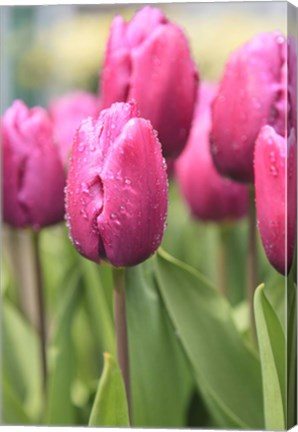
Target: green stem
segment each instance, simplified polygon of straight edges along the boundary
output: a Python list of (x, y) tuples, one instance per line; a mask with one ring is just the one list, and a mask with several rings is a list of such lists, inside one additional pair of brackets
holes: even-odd
[(36, 299), (38, 315), (38, 325), (40, 341), (40, 353), (42, 373), (42, 380), (44, 393), (46, 394), (47, 384), (47, 368), (46, 345), (46, 335), (45, 312), (44, 304), (43, 287), (43, 283), (42, 270), (40, 256), (40, 232), (33, 232), (32, 236), (33, 254), (36, 278), (36, 282), (35, 286), (36, 290)]
[(250, 191), (249, 207), (248, 224), (248, 242), (247, 265), (247, 298), (249, 307), (250, 315), (250, 320), (253, 340), (256, 341), (256, 329), (254, 313), (254, 293), (256, 288), (258, 284), (258, 273), (257, 250), (257, 234), (256, 230), (257, 226), (256, 218), (255, 201), (255, 191), (253, 186), (251, 186)]
[(129, 361), (128, 338), (127, 328), (126, 309), (125, 286), (125, 269), (121, 268), (113, 268), (114, 286), (114, 304), (115, 326), (116, 338), (117, 354), (119, 366), (122, 372), (126, 392), (130, 422), (131, 425), (131, 397), (130, 384)]
[(218, 271), (218, 286), (221, 293), (226, 297), (227, 295), (227, 271), (228, 265), (227, 260), (226, 237), (226, 228), (224, 224), (220, 224), (218, 227), (218, 239), (219, 237), (218, 246), (218, 257), (217, 261)]
[(81, 260), (83, 268), (83, 273), (85, 280), (86, 292), (85, 290), (88, 312), (91, 320), (94, 325), (98, 342), (101, 343), (104, 350), (114, 354), (115, 350), (115, 346), (112, 311), (105, 294), (102, 280), (100, 277), (97, 267), (94, 263), (84, 259), (85, 260)]

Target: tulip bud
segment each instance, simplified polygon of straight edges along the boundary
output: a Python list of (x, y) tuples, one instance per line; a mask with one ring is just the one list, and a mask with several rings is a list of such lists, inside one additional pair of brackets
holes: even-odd
[(209, 135), (211, 127), (211, 104), (216, 94), (217, 86), (209, 84), (203, 83), (200, 87), (196, 109), (190, 134), (186, 147), (181, 155), (176, 162), (175, 167), (178, 182), (182, 193), (194, 216), (202, 220), (219, 221), (230, 219), (236, 219), (245, 215), (248, 208), (248, 191), (247, 187), (220, 176), (214, 166), (210, 152), (209, 141)]
[(57, 142), (61, 159), (64, 165), (67, 165), (67, 163), (73, 140), (73, 137), (77, 128), (83, 119), (89, 116), (97, 116), (100, 111), (100, 103), (97, 97), (89, 93), (81, 91), (76, 91), (55, 99), (51, 103), (49, 107), (49, 113), (52, 118), (54, 126), (54, 135)]
[(165, 226), (167, 203), (167, 180), (165, 163), (162, 156), (159, 142), (149, 121), (138, 117), (135, 102), (128, 103), (115, 103), (108, 110), (103, 110), (97, 120), (89, 118), (82, 122), (76, 133), (72, 150), (68, 174), (66, 198), (67, 212), (67, 221), (73, 243), (82, 255), (96, 262), (105, 258), (115, 266), (130, 266), (140, 263), (153, 254), (160, 244)]
[(65, 174), (53, 138), (52, 124), (48, 115), (44, 109), (37, 107), (30, 109), (21, 101), (15, 101), (11, 107), (4, 114), (1, 123), (3, 170), (3, 202), (4, 222), (16, 227), (25, 227), (30, 226), (36, 229), (62, 221), (64, 217), (64, 196)]
[(113, 102), (135, 99), (140, 110), (141, 116), (150, 120), (153, 126), (158, 132), (165, 158), (175, 158), (182, 150), (186, 143), (191, 124), (195, 100), (198, 77), (194, 63), (191, 58), (187, 40), (181, 29), (176, 25), (169, 22), (159, 9), (150, 7), (143, 7), (128, 24), (119, 16), (114, 19), (112, 24), (104, 63), (101, 92), (103, 108), (109, 107)]
[(261, 130), (256, 142), (254, 162), (256, 197), (256, 205), (258, 225), (263, 245), (267, 256), (271, 264), (282, 274), (288, 273), (292, 262), (296, 237), (296, 215), (297, 178), (296, 155), (296, 138), (294, 129), (292, 129), (287, 141), (283, 136), (277, 134), (275, 130), (269, 126), (265, 126)]
[(279, 33), (273, 32), (259, 35), (233, 53), (226, 65), (224, 75), (221, 82), (218, 94), (213, 104), (211, 140), (211, 150), (216, 167), (221, 174), (242, 182), (252, 182), (254, 178), (253, 157), (255, 142), (261, 127), (267, 124), (275, 128), (278, 134), (284, 135), (286, 120), (286, 87), (285, 83), (286, 59), (286, 39)]

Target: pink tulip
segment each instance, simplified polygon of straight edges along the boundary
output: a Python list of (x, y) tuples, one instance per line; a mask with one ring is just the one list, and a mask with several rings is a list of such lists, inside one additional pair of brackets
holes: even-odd
[(73, 137), (77, 128), (83, 119), (89, 116), (97, 116), (100, 111), (100, 103), (98, 98), (93, 94), (81, 91), (77, 91), (62, 96), (53, 100), (49, 107), (49, 112), (53, 120), (55, 138), (58, 144), (61, 159), (64, 165), (67, 165), (68, 160), (73, 140)]
[(4, 114), (1, 123), (3, 170), (3, 202), (4, 222), (16, 227), (25, 227), (30, 226), (36, 229), (62, 221), (64, 217), (64, 196), (65, 174), (53, 138), (52, 124), (48, 115), (44, 109), (37, 107), (30, 109), (21, 101), (17, 100)]
[(67, 219), (71, 237), (78, 251), (84, 256), (96, 262), (102, 259), (106, 259), (116, 266), (131, 266), (143, 261), (156, 251), (161, 241), (165, 225), (167, 205), (167, 180), (165, 163), (162, 157), (160, 144), (149, 121), (139, 118), (135, 102), (115, 103), (109, 109), (102, 111), (97, 120), (90, 118), (83, 121), (75, 136), (69, 167), (66, 196), (67, 212)]
[(218, 94), (213, 105), (211, 140), (211, 150), (216, 167), (221, 174), (242, 182), (252, 182), (254, 178), (253, 161), (254, 146), (261, 127), (267, 124), (272, 126), (279, 134), (284, 135), (286, 120), (287, 99), (286, 94), (286, 41), (282, 34), (276, 32), (260, 34), (233, 53), (226, 65), (224, 75), (221, 82)]
[(286, 139), (280, 135), (270, 126), (265, 126), (261, 130), (256, 142), (254, 163), (256, 196), (256, 204), (258, 223), (263, 245), (268, 258), (271, 263), (280, 273), (284, 274), (288, 272), (291, 266), (293, 256), (296, 237), (297, 170), (296, 165), (296, 137), (294, 129), (291, 129), (290, 136)]
[(113, 21), (108, 42), (103, 71), (101, 93), (103, 108), (108, 107), (114, 102), (135, 99), (138, 105), (142, 117), (149, 119), (157, 132), (166, 158), (175, 158), (183, 149), (190, 129), (195, 100), (198, 77), (194, 63), (191, 58), (187, 40), (181, 29), (176, 25), (168, 21), (159, 9), (147, 6), (140, 10), (129, 23), (125, 23), (122, 17), (118, 16)]
[(248, 207), (248, 192), (247, 187), (220, 176), (214, 166), (210, 152), (209, 143), (209, 136), (211, 125), (211, 104), (216, 94), (217, 87), (214, 85), (203, 83), (200, 88), (197, 105), (189, 138), (186, 147), (181, 155), (176, 162), (175, 166), (177, 178), (181, 191), (194, 216), (202, 220), (219, 221), (230, 219), (236, 219), (245, 215)]

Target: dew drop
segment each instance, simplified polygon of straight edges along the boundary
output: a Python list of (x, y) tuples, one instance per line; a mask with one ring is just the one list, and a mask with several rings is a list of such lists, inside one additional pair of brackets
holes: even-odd
[(85, 146), (84, 142), (80, 142), (79, 147), (78, 145), (78, 150), (79, 152), (83, 152), (85, 150)]

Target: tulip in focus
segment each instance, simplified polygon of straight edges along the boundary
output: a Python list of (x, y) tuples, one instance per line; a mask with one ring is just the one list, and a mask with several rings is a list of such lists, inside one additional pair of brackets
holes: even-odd
[(52, 102), (49, 107), (49, 112), (52, 118), (54, 126), (54, 134), (57, 141), (61, 159), (64, 165), (67, 165), (67, 163), (73, 141), (73, 137), (77, 128), (83, 119), (90, 116), (96, 117), (100, 111), (100, 100), (93, 94), (81, 91), (76, 91), (55, 99)]
[(54, 143), (52, 123), (46, 111), (39, 107), (29, 109), (22, 101), (18, 100), (5, 112), (1, 121), (1, 129), (3, 176), (2, 180), (3, 194), (3, 207), (4, 221), (10, 225), (21, 228), (30, 226), (36, 229), (62, 221), (64, 217), (64, 196), (65, 176), (63, 167), (59, 157), (57, 148)]
[(69, 168), (66, 197), (67, 219), (71, 237), (78, 251), (84, 256), (96, 262), (105, 258), (115, 266), (130, 266), (140, 263), (153, 254), (160, 244), (165, 226), (167, 203), (167, 184), (166, 167), (162, 155), (159, 141), (149, 121), (139, 117), (135, 102), (128, 103), (115, 103), (108, 109), (102, 111), (98, 119), (89, 118), (83, 121), (76, 133), (72, 150)]
[(296, 152), (296, 138), (294, 129), (292, 127), (290, 135), (287, 139), (280, 135), (270, 126), (265, 126), (261, 130), (256, 142), (254, 167), (255, 173), (256, 204), (258, 224), (263, 245), (267, 256), (270, 262), (280, 273), (285, 274), (289, 273), (293, 258), (296, 236), (296, 221), (297, 215), (296, 211), (297, 181)]
[(226, 65), (224, 75), (221, 82), (218, 94), (214, 102), (212, 113), (211, 150), (216, 167), (221, 174), (242, 182), (254, 182), (253, 158), (255, 142), (262, 126), (267, 124), (273, 127), (278, 134), (284, 135), (287, 115), (286, 74), (286, 41), (283, 35), (277, 32), (260, 34), (234, 52)]
[(183, 152), (176, 162), (175, 166), (177, 179), (182, 193), (191, 210), (194, 217), (204, 220), (215, 221), (220, 221), (228, 219), (236, 219), (246, 215), (248, 207), (248, 191), (247, 187), (220, 176), (213, 164), (209, 146), (209, 136), (211, 125), (211, 104), (216, 94), (217, 86), (205, 83), (203, 83), (200, 88), (196, 110), (190, 134), (187, 145)]
[(127, 24), (120, 15), (114, 19), (111, 28), (106, 53), (103, 71), (101, 93), (103, 109), (115, 102), (136, 99), (142, 117), (149, 119), (153, 126), (158, 132), (159, 139), (162, 145), (163, 153), (166, 158), (175, 158), (180, 154), (186, 143), (192, 120), (198, 78), (195, 66), (190, 54), (188, 42), (182, 30), (176, 25), (168, 21), (159, 9), (150, 7), (144, 7)]

